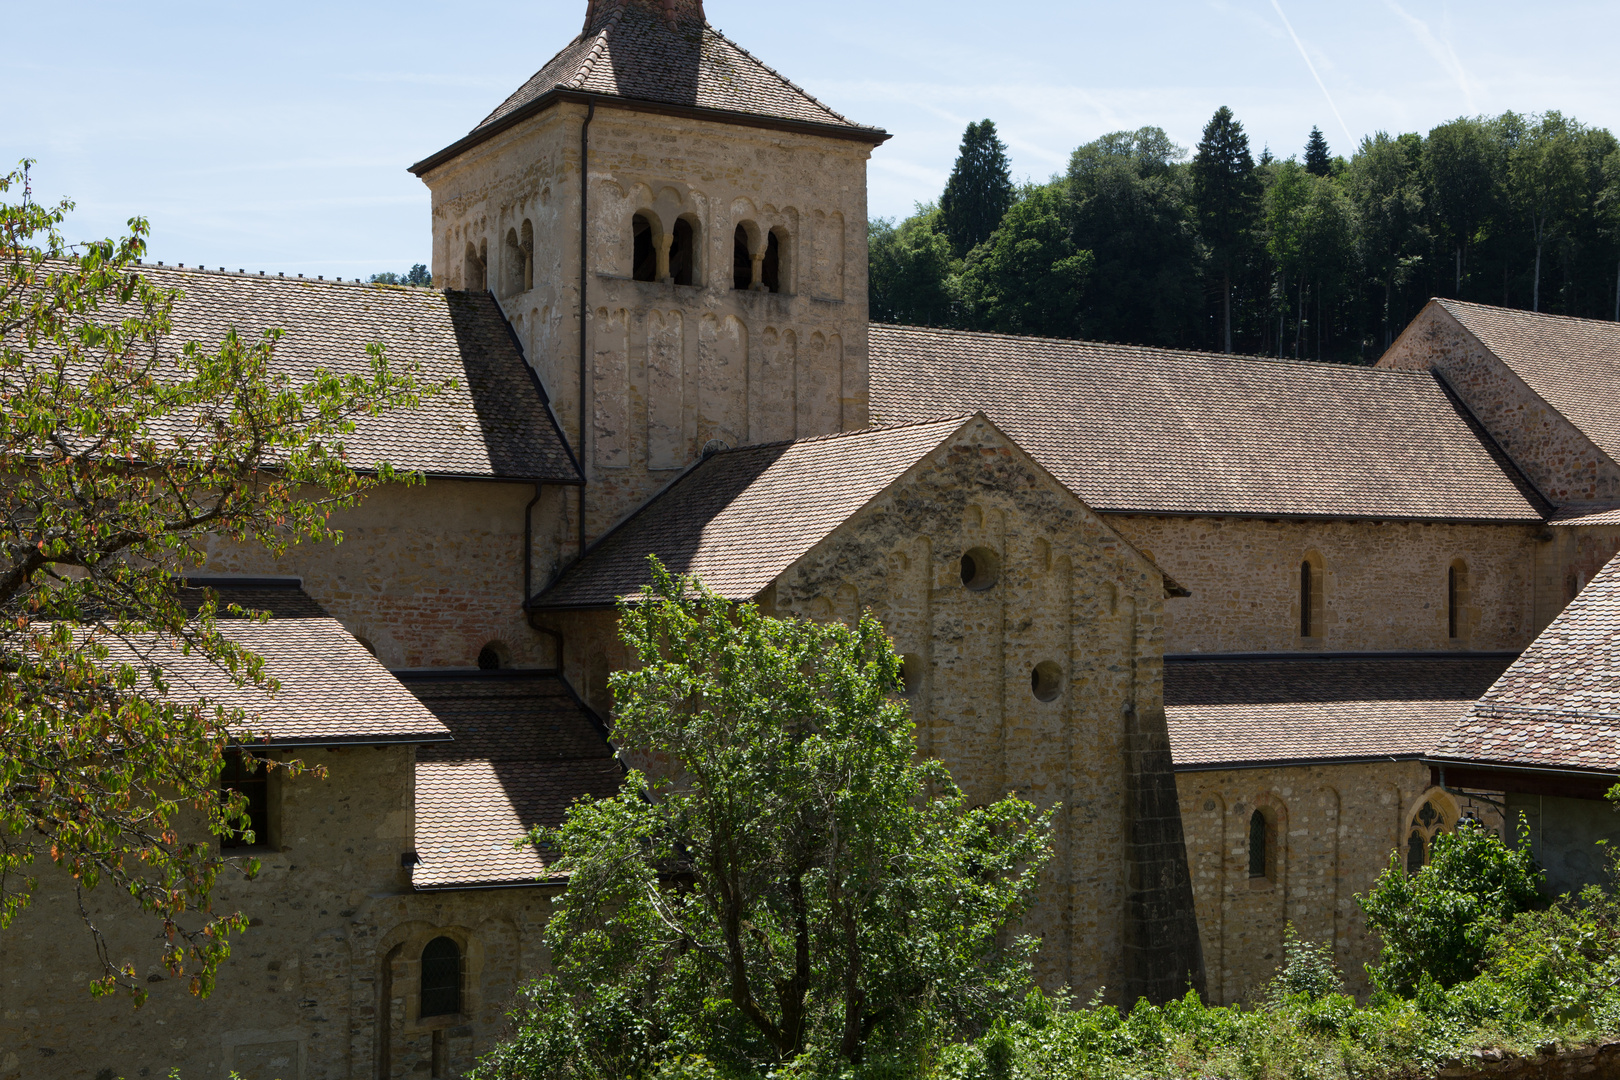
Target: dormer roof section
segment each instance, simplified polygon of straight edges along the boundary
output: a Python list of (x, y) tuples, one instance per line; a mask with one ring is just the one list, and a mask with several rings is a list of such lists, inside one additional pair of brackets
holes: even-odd
[(410, 168), (419, 176), (559, 101), (588, 101), (653, 112), (673, 113), (740, 125), (792, 130), (877, 144), (890, 138), (883, 130), (853, 123), (724, 36), (704, 19), (702, 5), (691, 0), (593, 0), (585, 30), (487, 116), (464, 138)]

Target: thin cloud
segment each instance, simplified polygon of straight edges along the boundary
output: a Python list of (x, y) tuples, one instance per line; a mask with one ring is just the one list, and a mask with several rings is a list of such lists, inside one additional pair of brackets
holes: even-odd
[(1278, 15), (1306, 65), (1328, 102), (1346, 137), (1348, 143), (1353, 146), (1356, 141), (1339, 111), (1308, 53), (1277, 0), (1271, 0), (1272, 6)]
[(1456, 83), (1466, 100), (1469, 113), (1478, 113), (1473, 87), (1473, 82), (1448, 41), (1441, 41), (1434, 35), (1427, 24), (1409, 13), (1392, 0), (1386, 0), (1386, 4), (1411, 30), (1422, 46)]

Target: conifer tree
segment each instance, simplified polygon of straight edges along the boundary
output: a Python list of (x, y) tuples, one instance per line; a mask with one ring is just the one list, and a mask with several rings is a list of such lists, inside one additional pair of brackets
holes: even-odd
[(1331, 158), (1328, 144), (1319, 128), (1314, 124), (1304, 152), (1304, 166), (1307, 172), (1316, 176), (1329, 176), (1331, 169)]
[(993, 121), (986, 119), (966, 127), (956, 162), (941, 199), (940, 208), (944, 226), (955, 256), (960, 258), (991, 235), (1014, 200), (1014, 190), (1005, 146), (999, 138)]
[(1233, 272), (1243, 256), (1258, 209), (1259, 185), (1246, 133), (1229, 108), (1222, 105), (1205, 128), (1192, 163), (1195, 205), (1203, 236), (1211, 251), (1212, 263), (1221, 280), (1223, 300), (1223, 351), (1232, 352), (1231, 293)]

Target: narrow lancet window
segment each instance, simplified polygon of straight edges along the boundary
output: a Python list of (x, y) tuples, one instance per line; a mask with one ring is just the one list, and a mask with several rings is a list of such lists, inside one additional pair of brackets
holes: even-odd
[(1268, 836), (1267, 832), (1268, 826), (1263, 811), (1255, 810), (1251, 816), (1249, 827), (1249, 877), (1254, 878), (1266, 878), (1269, 870), (1267, 855)]
[(1306, 638), (1314, 637), (1313, 613), (1312, 608), (1314, 599), (1313, 592), (1313, 568), (1308, 560), (1302, 563), (1300, 571), (1300, 636)]

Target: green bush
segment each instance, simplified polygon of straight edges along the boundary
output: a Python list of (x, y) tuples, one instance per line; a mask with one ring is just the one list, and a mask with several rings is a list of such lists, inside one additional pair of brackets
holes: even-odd
[(1465, 821), (1455, 832), (1435, 837), (1430, 864), (1410, 875), (1401, 867), (1396, 853), (1367, 896), (1358, 898), (1370, 928), (1383, 938), (1377, 965), (1367, 969), (1376, 987), (1404, 996), (1415, 995), (1426, 977), (1445, 989), (1476, 976), (1490, 940), (1508, 919), (1537, 905), (1541, 875), (1534, 863), (1526, 833), (1517, 849), (1509, 849), (1495, 832)]

